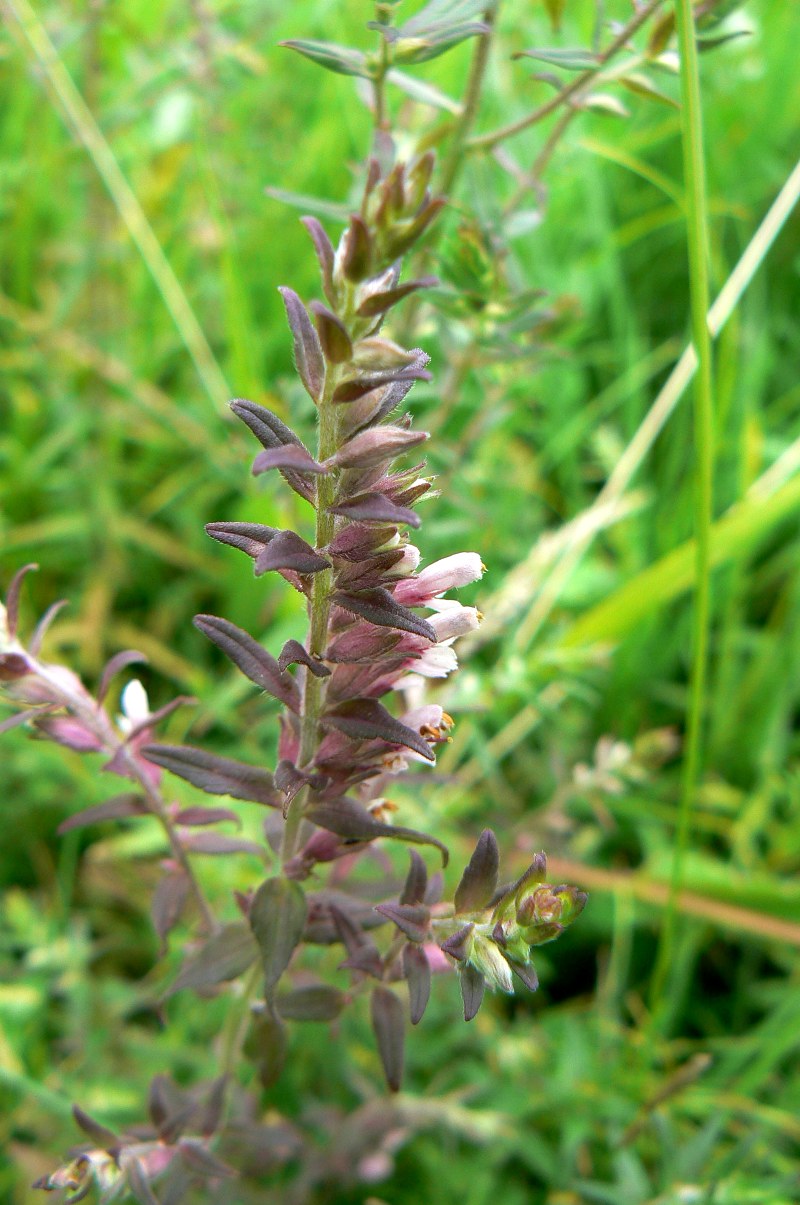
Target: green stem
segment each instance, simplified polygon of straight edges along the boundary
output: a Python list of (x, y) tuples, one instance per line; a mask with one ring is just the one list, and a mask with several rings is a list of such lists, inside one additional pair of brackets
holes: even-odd
[(483, 18), (488, 27), (487, 31), (479, 37), (471, 65), (462, 112), (456, 125), (446, 157), (441, 167), (437, 191), (446, 195), (451, 189), (463, 165), (466, 142), (470, 131), (476, 119), (496, 21), (500, 6), (500, 0), (495, 0), (494, 4), (488, 5)]
[(690, 830), (691, 816), (701, 765), (711, 606), (710, 587), (710, 535), (713, 513), (714, 407), (711, 340), (707, 317), (709, 306), (709, 252), (701, 100), (693, 13), (690, 0), (676, 0), (675, 9), (680, 58), (682, 140), (684, 163), (692, 334), (698, 365), (695, 383), (695, 474), (696, 590), (693, 635), (693, 652), (685, 756), (669, 897), (651, 987), (653, 1004), (657, 1004), (663, 992), (673, 952), (677, 906)]

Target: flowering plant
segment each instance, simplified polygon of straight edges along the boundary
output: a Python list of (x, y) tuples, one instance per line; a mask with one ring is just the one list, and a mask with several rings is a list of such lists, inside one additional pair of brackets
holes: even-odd
[[(406, 463), (428, 438), (400, 408), (416, 381), (431, 379), (426, 352), (402, 347), (384, 334), (384, 323), (402, 300), (436, 282), (429, 276), (403, 280), (401, 263), (439, 216), (446, 200), (432, 194), (433, 152), (401, 156), (381, 117), (381, 88), (390, 62), (417, 61), (486, 29), (480, 22), (439, 19), (446, 7), (433, 0), (429, 22), (393, 31), (383, 22), (381, 55), (373, 62), (318, 43), (292, 43), (305, 56), (374, 79), (379, 129), (358, 208), (335, 246), (315, 217), (303, 218), (319, 262), (323, 299), (305, 304), (291, 288), (281, 288), (298, 375), (318, 414), (318, 445), (313, 454), (277, 414), (241, 398), (230, 406), (262, 446), (252, 471), (279, 474), (314, 512), (314, 538), (256, 523), (217, 521), (206, 526), (210, 537), (251, 557), (256, 576), (276, 572), (307, 601), (308, 633), (304, 642), (290, 638), (275, 655), (228, 619), (202, 613), (193, 622), (257, 688), (282, 703), (277, 765), (272, 771), (192, 746), (157, 743), (157, 725), (187, 700), (180, 697), (152, 714), (140, 683), (127, 682), (117, 718), (105, 706), (112, 678), (141, 657), (125, 651), (108, 662), (94, 697), (70, 670), (40, 659), (41, 644), (58, 605), (47, 613), (26, 645), (18, 635), (19, 591), (27, 566), (12, 580), (0, 618), (0, 680), (6, 697), (19, 708), (1, 727), (22, 726), (81, 753), (103, 755), (105, 771), (127, 780), (130, 789), (65, 821), (62, 831), (106, 819), (153, 815), (163, 828), (170, 851), (152, 904), (155, 927), (163, 944), (192, 903), (199, 931), (170, 990), (220, 991), (243, 975), (245, 984), (231, 997), (232, 1025), (223, 1037), (222, 1074), (212, 1085), (188, 1093), (159, 1076), (150, 1089), (150, 1128), (118, 1136), (77, 1108), (74, 1116), (93, 1144), (39, 1185), (67, 1190), (76, 1202), (95, 1184), (104, 1203), (129, 1192), (141, 1202), (175, 1202), (192, 1187), (231, 1175), (227, 1153), (232, 1122), (241, 1137), (243, 1104), (231, 1104), (233, 1074), (248, 1039), (263, 1085), (276, 1080), (286, 1060), (286, 1025), (299, 1020), (333, 1020), (348, 1003), (368, 992), (372, 1025), (389, 1089), (401, 1087), (406, 1013), (416, 1025), (425, 1013), (433, 971), (457, 971), (466, 1021), (478, 1013), (486, 987), (512, 993), (515, 976), (531, 991), (538, 985), (532, 952), (558, 936), (582, 910), (586, 896), (571, 886), (549, 883), (543, 853), (511, 884), (500, 884), (498, 844), (492, 830), (484, 830), (449, 902), (444, 902), (442, 873), (431, 875), (419, 849), (430, 847), (446, 867), (448, 850), (438, 837), (404, 826), (391, 796), (398, 775), (434, 759), (454, 723), (438, 703), (425, 701), (424, 681), (448, 676), (457, 666), (454, 641), (478, 626), (480, 613), (449, 594), (479, 579), (484, 568), (476, 552), (458, 552), (426, 567), (407, 533), (420, 527), (415, 505), (432, 488), (423, 463)], [(230, 808), (174, 805), (162, 781), (165, 770), (207, 793), (262, 805), (274, 872), (236, 893), (237, 920), (217, 918), (193, 866), (194, 855), (266, 851), (250, 841), (219, 834), (217, 825), (237, 816)], [(359, 862), (385, 839), (411, 845), (406, 881), (373, 904), (359, 888)], [(342, 945), (347, 987), (296, 977), (305, 944)], [(275, 1128), (249, 1116), (249, 1139), (258, 1147)], [(388, 923), (394, 934), (381, 946), (372, 934)]]

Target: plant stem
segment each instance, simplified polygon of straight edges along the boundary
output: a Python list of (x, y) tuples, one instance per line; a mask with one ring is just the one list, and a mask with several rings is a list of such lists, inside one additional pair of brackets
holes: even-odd
[(593, 82), (600, 70), (625, 46), (632, 35), (642, 27), (662, 4), (664, 0), (651, 0), (651, 2), (638, 12), (599, 56), (595, 65), (578, 75), (575, 80), (555, 96), (525, 117), (498, 129), (470, 139), (467, 147), (471, 150), (489, 150), (502, 141), (533, 126), (551, 114)]
[[(324, 705), (325, 681), (306, 671), (298, 764), (302, 769), (310, 765), (317, 747), (319, 731), (319, 718)], [(308, 650), (312, 657), (323, 658), (327, 646), (332, 570), (327, 569), (314, 575), (310, 605)], [(322, 462), (333, 455), (338, 445), (338, 426), (336, 408), (331, 399), (341, 374), (329, 364), (322, 396), (319, 403), (318, 458)], [(335, 477), (332, 473), (317, 478), (315, 547), (321, 551), (330, 544), (334, 533), (334, 518), (329, 509), (335, 497)], [(288, 806), (281, 847), (281, 859), (284, 864), (295, 854), (308, 790), (301, 790)]]
[(462, 112), (454, 130), (447, 154), (439, 173), (438, 191), (445, 195), (449, 193), (463, 165), (466, 141), (477, 115), (483, 83), (488, 63), (493, 34), (501, 0), (497, 0), (486, 8), (483, 18), (488, 27), (487, 31), (479, 36), (470, 69)]
[(695, 423), (694, 436), (696, 463), (695, 527), (696, 539), (696, 588), (691, 679), (685, 756), (669, 897), (651, 987), (653, 1005), (660, 1002), (672, 956), (677, 906), (690, 827), (692, 806), (700, 772), (711, 604), (710, 593), (710, 533), (713, 515), (714, 408), (711, 340), (707, 317), (709, 302), (707, 201), (705, 176), (701, 102), (694, 19), (690, 0), (676, 0), (675, 9), (680, 58), (682, 140), (684, 163), (692, 336), (699, 367), (695, 381)]

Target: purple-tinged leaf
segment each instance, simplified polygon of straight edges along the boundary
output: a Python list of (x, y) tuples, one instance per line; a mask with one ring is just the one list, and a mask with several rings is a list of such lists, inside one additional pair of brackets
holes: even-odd
[(275, 789), (272, 774), (265, 770), (216, 755), (195, 747), (153, 744), (145, 746), (141, 752), (148, 761), (160, 766), (209, 794), (216, 795), (228, 795), (234, 798), (260, 803), (270, 807), (279, 807), (283, 800)]
[(181, 810), (175, 817), (175, 821), (178, 825), (189, 826), (203, 826), (228, 821), (233, 822), (237, 827), (241, 828), (241, 821), (236, 812), (225, 808), (195, 806)]
[(278, 287), (284, 302), (288, 321), (293, 337), (293, 349), (296, 368), (306, 390), (313, 401), (318, 404), (323, 391), (325, 374), (325, 364), (319, 338), (299, 297), (294, 291), (286, 287)]
[(440, 947), (444, 953), (460, 962), (468, 958), (472, 950), (475, 923), (469, 923), (451, 935), (444, 941), (440, 943)]
[(413, 431), (397, 426), (379, 426), (369, 428), (357, 434), (342, 446), (333, 458), (339, 468), (360, 468), (371, 467), (398, 456), (429, 438), (428, 433), (423, 431)]
[(291, 664), (303, 664), (315, 677), (322, 678), (330, 676), (331, 670), (319, 659), (310, 654), (298, 640), (290, 639), (285, 642), (278, 659), (278, 665), (281, 671), (285, 671)]
[(366, 78), (372, 78), (372, 72), (363, 53), (357, 50), (331, 43), (313, 40), (293, 40), (280, 41), (279, 46), (292, 49), (324, 68), (335, 73)]
[(436, 286), (439, 282), (435, 276), (425, 276), (384, 292), (373, 294), (363, 301), (356, 311), (359, 317), (375, 317), (385, 313), (389, 309), (415, 291)]
[(332, 396), (333, 403), (340, 404), (352, 403), (379, 388), (406, 383), (410, 388), (416, 380), (431, 380), (433, 375), (424, 368), (429, 361), (428, 355), (422, 354), (410, 365), (390, 369), (365, 372), (344, 381), (336, 388)]
[(396, 227), (389, 237), (387, 249), (389, 255), (396, 257), (402, 256), (419, 240), (447, 203), (447, 199), (443, 197), (436, 197), (423, 206), (413, 221), (403, 227)]
[(203, 1137), (209, 1137), (217, 1131), (223, 1118), (226, 1094), (229, 1079), (229, 1075), (223, 1074), (214, 1080), (204, 1104), (197, 1128)]
[(423, 637), (435, 644), (437, 635), (432, 625), (408, 608), (397, 602), (389, 591), (382, 587), (375, 587), (370, 589), (356, 592), (344, 591), (335, 591), (332, 596), (332, 601), (338, 606), (380, 627), (403, 630)]
[(224, 855), (238, 853), (249, 853), (263, 860), (265, 850), (261, 846), (248, 840), (210, 832), (198, 832), (182, 835), (181, 840), (181, 846), (189, 853), (212, 855)]
[(414, 528), (420, 527), (421, 521), (419, 517), (413, 510), (396, 504), (380, 492), (366, 492), (351, 498), (346, 499), (328, 508), (331, 513), (342, 516), (354, 521), (405, 524)]
[(320, 222), (314, 216), (305, 216), (300, 219), (307, 230), (312, 240), (320, 267), (323, 289), (328, 300), (333, 305), (337, 304), (333, 279), (333, 273), (335, 254), (332, 244)]
[(237, 1176), (235, 1170), (223, 1162), (208, 1150), (206, 1146), (195, 1139), (182, 1139), (178, 1145), (180, 1156), (187, 1168), (195, 1175), (208, 1180)]
[(320, 302), (314, 300), (309, 307), (314, 315), (321, 344), (326, 358), (329, 362), (337, 364), (349, 361), (353, 354), (353, 345), (345, 324), (330, 310)]
[(16, 681), (26, 676), (30, 671), (30, 663), (26, 656), (16, 653), (0, 654), (0, 682)]
[(184, 705), (196, 705), (198, 700), (191, 696), (178, 696), (133, 725), (127, 736), (128, 742), (140, 734), (153, 728), (170, 715)]
[(304, 893), (298, 882), (281, 877), (273, 877), (263, 882), (256, 892), (250, 908), (249, 921), (259, 947), (264, 970), (266, 995), (270, 996), (290, 961), (294, 950), (301, 940), (307, 916), (307, 906)]
[(378, 739), (390, 744), (412, 749), (426, 760), (433, 762), (435, 757), (427, 741), (415, 730), (401, 723), (380, 703), (373, 699), (354, 699), (340, 704), (324, 713), (323, 723), (338, 730), (354, 740)]
[(136, 1158), (131, 1158), (126, 1161), (125, 1173), (129, 1189), (139, 1205), (161, 1205), (151, 1188), (145, 1171), (140, 1160)]
[(535, 992), (539, 986), (538, 974), (532, 965), (523, 965), (508, 959), (509, 964), (512, 970), (529, 990)]
[(326, 660), (339, 664), (357, 664), (365, 662), (371, 664), (374, 660), (387, 657), (403, 638), (400, 634), (383, 628), (366, 627), (366, 625), (354, 625), (340, 636), (336, 638), (326, 651)]
[(64, 820), (56, 830), (60, 836), (73, 830), (106, 820), (115, 820), (148, 814), (148, 808), (144, 798), (133, 793), (125, 793), (83, 810)]
[(103, 748), (103, 741), (100, 736), (80, 720), (70, 715), (48, 715), (35, 721), (36, 728), (52, 740), (66, 747), (79, 752), (100, 752)]
[(205, 530), (211, 538), (245, 552), (251, 558), (255, 559), (268, 543), (279, 533), (280, 529), (254, 523), (234, 522), (218, 522), (206, 524)]
[(49, 606), (38, 622), (28, 642), (28, 651), (33, 656), (38, 656), (45, 636), (52, 623), (61, 610), (68, 605), (68, 601), (63, 599), (55, 602)]
[(103, 669), (96, 696), (99, 703), (103, 702), (108, 692), (111, 682), (116, 675), (129, 665), (136, 663), (147, 663), (147, 657), (142, 653), (135, 650), (126, 650), (112, 656)]
[(459, 977), (464, 1010), (464, 1018), (467, 1022), (473, 1019), (479, 1010), (483, 999), (485, 988), (485, 981), (483, 975), (474, 967), (470, 964), (466, 964), (460, 972)]
[(298, 714), (301, 707), (300, 692), (296, 682), (289, 675), (282, 673), (276, 660), (249, 634), (223, 618), (202, 614), (194, 617), (193, 624), (226, 654), (247, 678)]
[(311, 574), (330, 568), (330, 561), (318, 554), (314, 548), (293, 531), (279, 531), (266, 547), (256, 557), (254, 569), (257, 577), (270, 570), (282, 570), (289, 569), (301, 574)]
[(392, 1092), (399, 1091), (403, 1075), (405, 1018), (401, 1001), (392, 991), (383, 987), (375, 987), (371, 997), (371, 1020), (387, 1084)]
[(248, 927), (241, 923), (232, 923), (225, 926), (203, 942), (201, 946), (187, 957), (175, 981), (165, 994), (169, 997), (186, 988), (204, 991), (221, 983), (238, 977), (256, 960), (258, 947)]
[(402, 960), (404, 975), (408, 984), (410, 1018), (412, 1025), (417, 1025), (422, 1018), (430, 996), (431, 980), (430, 964), (424, 950), (419, 945), (407, 944), (403, 949)]
[(28, 563), (17, 571), (12, 578), (7, 591), (5, 607), (6, 611), (6, 621), (8, 633), (11, 638), (15, 637), (17, 629), (19, 613), (19, 597), (22, 584), (28, 573), (38, 570), (38, 563)]
[(345, 912), (334, 904), (330, 904), (329, 908), (339, 939), (348, 951), (348, 958), (339, 966), (381, 979), (383, 972), (384, 964), (376, 945), (360, 925)]
[(482, 832), (475, 849), (458, 885), (454, 896), (455, 914), (459, 914), (480, 911), (488, 907), (496, 891), (499, 867), (499, 851), (495, 835), (489, 828)]
[(174, 1143), (181, 1135), (188, 1124), (196, 1107), (196, 1101), (190, 1096), (183, 1092), (165, 1075), (156, 1075), (151, 1082), (148, 1097), (148, 1109), (151, 1120), (158, 1133), (160, 1140), (168, 1144)]
[[(268, 409), (246, 399), (235, 399), (230, 404), (231, 409), (248, 427), (265, 448), (274, 448), (290, 444), (303, 448), (302, 442), (296, 434)], [(315, 487), (312, 480), (295, 470), (285, 469), (281, 471), (284, 478), (294, 490), (308, 501), (314, 501)]]
[(180, 869), (162, 876), (156, 887), (151, 904), (151, 917), (154, 928), (160, 940), (162, 953), (166, 951), (166, 938), (179, 922), (189, 895), (190, 885), (187, 875)]
[(79, 1127), (92, 1141), (99, 1148), (110, 1153), (119, 1148), (121, 1144), (121, 1138), (112, 1131), (98, 1122), (77, 1105), (73, 1103), (72, 1110), (73, 1118)]
[(440, 902), (443, 897), (444, 891), (444, 878), (441, 872), (436, 871), (430, 878), (425, 894), (424, 902), (430, 906)]
[(370, 274), (373, 250), (371, 233), (362, 219), (357, 215), (353, 215), (344, 234), (341, 262), (345, 278), (356, 283), (363, 280)]
[(316, 461), (306, 449), (290, 444), (278, 447), (265, 449), (256, 456), (252, 469), (253, 476), (257, 476), (272, 469), (285, 469), (301, 471), (317, 475), (325, 475), (328, 471), (323, 465)]
[(326, 1022), (334, 1020), (341, 1012), (347, 999), (342, 992), (335, 988), (324, 984), (319, 984), (299, 988), (278, 994), (275, 1001), (278, 1012), (285, 1020)]
[(443, 865), (447, 864), (449, 854), (447, 848), (436, 838), (409, 828), (380, 822), (359, 803), (350, 797), (341, 797), (314, 804), (306, 812), (307, 819), (349, 842), (371, 841), (380, 837), (401, 840), (412, 844), (431, 845), (440, 851)]
[(274, 777), (275, 786), (285, 794), (287, 806), (300, 790), (307, 785), (318, 791), (328, 784), (329, 779), (322, 775), (306, 773), (300, 770), (289, 759), (282, 759), (277, 766)]
[(410, 850), (410, 866), (399, 901), (402, 904), (418, 904), (424, 902), (428, 879), (427, 867), (423, 859), (415, 850)]
[(49, 713), (53, 709), (49, 707), (35, 707), (11, 715), (0, 723), (0, 734), (13, 729), (31, 720), (35, 720), (40, 717)]
[(430, 910), (422, 904), (412, 904), (389, 903), (376, 906), (376, 911), (392, 922), (413, 942), (421, 943), (428, 938), (430, 925)]
[(264, 1089), (269, 1089), (280, 1077), (286, 1063), (288, 1052), (288, 1043), (286, 1027), (276, 1013), (264, 1010), (256, 1015), (253, 1022), (250, 1046), (258, 1070), (260, 1083)]

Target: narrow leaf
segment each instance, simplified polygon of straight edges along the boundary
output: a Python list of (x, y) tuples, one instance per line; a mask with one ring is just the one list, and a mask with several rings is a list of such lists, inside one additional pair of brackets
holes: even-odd
[(335, 314), (320, 302), (315, 301), (309, 306), (315, 317), (322, 349), (326, 359), (333, 363), (343, 363), (352, 359), (353, 351), (352, 341), (345, 325)]
[(323, 722), (354, 739), (378, 739), (390, 744), (402, 746), (413, 750), (426, 760), (434, 763), (435, 757), (427, 741), (415, 730), (401, 723), (376, 699), (352, 699), (324, 712)]
[(579, 48), (535, 48), (514, 53), (512, 59), (529, 58), (547, 63), (567, 70), (584, 71), (592, 69), (598, 65), (597, 56), (589, 51)]
[(429, 999), (431, 984), (431, 974), (430, 965), (424, 950), (418, 945), (408, 944), (403, 949), (402, 960), (404, 975), (408, 984), (409, 994), (409, 1007), (411, 1023), (415, 1026), (421, 1020)]
[[(223, 618), (202, 614), (194, 617), (193, 624), (226, 654), (246, 677), (299, 715), (301, 704), (299, 688), (291, 676), (281, 672), (277, 662), (251, 635)], [(272, 547), (273, 540), (267, 547), (266, 552)]]
[(294, 358), (298, 373), (313, 402), (318, 403), (323, 390), (325, 374), (325, 365), (319, 338), (300, 298), (294, 291), (286, 287), (278, 287), (284, 302), (288, 321), (293, 337)]
[(134, 793), (125, 793), (83, 810), (64, 820), (57, 829), (59, 835), (96, 823), (107, 820), (115, 820), (148, 814), (148, 808), (144, 798)]
[(466, 964), (460, 972), (459, 977), (464, 1010), (464, 1018), (467, 1022), (474, 1018), (480, 1008), (483, 999), (485, 988), (485, 981), (483, 975), (474, 967), (470, 964)]
[(414, 431), (395, 426), (380, 426), (369, 428), (356, 434), (340, 448), (333, 459), (339, 468), (360, 468), (371, 467), (398, 456), (428, 439), (429, 435), (424, 431)]
[(151, 905), (151, 917), (154, 928), (161, 942), (162, 952), (166, 949), (166, 938), (179, 922), (188, 897), (190, 884), (187, 875), (181, 870), (163, 875), (156, 887)]
[(103, 670), (97, 692), (97, 702), (102, 703), (105, 698), (114, 676), (130, 664), (147, 662), (147, 656), (135, 650), (127, 650), (116, 654), (107, 662)]
[(344, 994), (336, 988), (322, 984), (298, 988), (291, 991), (277, 994), (276, 1006), (281, 1016), (286, 1020), (326, 1022), (333, 1020), (341, 1013), (346, 1001)]
[(321, 678), (330, 676), (331, 671), (322, 661), (312, 656), (297, 640), (291, 639), (284, 644), (278, 659), (278, 667), (284, 672), (290, 664), (302, 664), (315, 676)]
[[(290, 444), (303, 448), (304, 446), (298, 436), (274, 414), (266, 408), (246, 399), (234, 399), (230, 404), (230, 408), (247, 426), (265, 448), (274, 448)], [(312, 502), (315, 492), (315, 486), (308, 476), (294, 470), (282, 469), (282, 476), (293, 489), (307, 500)]]
[(328, 508), (331, 513), (342, 516), (354, 521), (405, 524), (415, 529), (421, 526), (421, 519), (412, 509), (394, 503), (381, 492), (366, 492), (338, 503)]
[(259, 1079), (263, 1088), (268, 1089), (279, 1079), (286, 1063), (288, 1052), (288, 1043), (286, 1027), (277, 1014), (264, 1011), (255, 1017), (252, 1030), (252, 1039), (249, 1046), (253, 1053), (254, 1060), (258, 1068)]
[(146, 1174), (140, 1161), (133, 1157), (126, 1162), (125, 1172), (130, 1190), (139, 1205), (161, 1205), (151, 1188)]
[(371, 1004), (371, 1021), (389, 1090), (399, 1091), (403, 1076), (405, 1019), (402, 1004), (398, 997), (390, 990), (382, 987), (377, 987), (372, 991)]
[(257, 476), (272, 469), (287, 470), (295, 470), (316, 475), (323, 475), (328, 471), (315, 460), (307, 450), (292, 444), (265, 449), (255, 457), (252, 470), (253, 475)]
[(400, 898), (400, 904), (413, 904), (422, 903), (425, 899), (428, 879), (427, 868), (423, 858), (414, 850), (410, 850), (410, 866)]
[(240, 550), (255, 559), (267, 544), (279, 533), (280, 529), (254, 523), (234, 522), (217, 522), (206, 524), (205, 530), (211, 538)]
[(273, 877), (261, 884), (252, 901), (249, 916), (249, 921), (260, 950), (265, 976), (265, 989), (268, 996), (272, 994), (275, 986), (288, 965), (295, 948), (301, 940), (306, 919), (307, 907), (305, 896), (298, 882), (279, 877)]
[(228, 821), (232, 822), (241, 828), (241, 821), (236, 812), (226, 808), (221, 808), (196, 806), (181, 810), (175, 817), (176, 824), (188, 826), (203, 826)]
[(119, 1147), (121, 1141), (118, 1135), (98, 1122), (76, 1104), (72, 1106), (73, 1118), (79, 1127), (92, 1141), (100, 1149), (110, 1152)]
[(360, 317), (373, 317), (383, 314), (406, 297), (417, 290), (435, 287), (439, 282), (435, 276), (426, 276), (398, 286), (384, 292), (373, 294), (364, 300), (358, 308), (357, 313)]
[(254, 569), (257, 576), (271, 570), (291, 569), (300, 574), (312, 574), (330, 568), (330, 561), (318, 554), (315, 549), (293, 531), (280, 531), (256, 557)]
[(189, 853), (212, 855), (224, 855), (238, 853), (249, 853), (263, 859), (264, 849), (254, 842), (242, 838), (230, 837), (220, 834), (209, 832), (199, 832), (184, 835), (181, 840), (182, 847)]
[(19, 613), (19, 597), (22, 584), (28, 573), (38, 570), (39, 566), (35, 563), (28, 563), (17, 571), (12, 578), (7, 590), (5, 607), (6, 611), (6, 624), (9, 636), (13, 639), (16, 635)]
[(512, 970), (530, 991), (534, 992), (538, 989), (539, 983), (537, 972), (532, 965), (524, 965), (516, 963), (510, 959), (508, 960)]
[(491, 829), (486, 829), (482, 833), (456, 890), (454, 900), (456, 914), (479, 911), (488, 907), (496, 891), (499, 867), (499, 850), (495, 836)]
[(189, 746), (155, 745), (147, 745), (141, 750), (145, 758), (191, 783), (207, 793), (215, 795), (225, 795), (274, 807), (279, 807), (283, 800), (275, 790), (272, 774), (265, 770)]
[(167, 992), (168, 998), (184, 988), (189, 988), (202, 991), (239, 976), (254, 962), (258, 952), (257, 944), (247, 926), (241, 923), (233, 923), (224, 926), (219, 932), (206, 939), (200, 947), (187, 957), (176, 980)]
[(371, 79), (372, 74), (367, 65), (366, 57), (362, 52), (336, 44), (312, 40), (288, 40), (279, 43), (280, 46), (294, 50), (324, 68), (335, 73)]
[(215, 1179), (227, 1177), (234, 1177), (237, 1173), (230, 1167), (219, 1159), (201, 1143), (193, 1139), (183, 1139), (178, 1145), (181, 1158), (187, 1167), (195, 1174), (204, 1179)]
[(347, 796), (312, 805), (307, 811), (307, 818), (320, 827), (341, 837), (346, 841), (360, 842), (383, 838), (398, 839), (412, 844), (431, 845), (440, 850), (443, 865), (447, 865), (449, 854), (446, 846), (433, 837), (402, 826), (392, 825), (378, 821), (357, 801)]
[(375, 587), (370, 589), (356, 592), (344, 591), (335, 591), (332, 596), (332, 601), (342, 608), (367, 620), (376, 626), (402, 630), (424, 637), (435, 644), (436, 634), (432, 625), (408, 608), (397, 602), (389, 591), (382, 587)]
[(422, 943), (429, 935), (431, 911), (422, 904), (402, 904), (388, 903), (376, 906), (376, 911), (394, 923), (413, 942)]
[(306, 215), (299, 219), (306, 228), (312, 240), (320, 267), (323, 289), (330, 303), (335, 305), (336, 301), (333, 279), (333, 273), (335, 253), (329, 237), (320, 223), (315, 217)]
[(50, 605), (38, 622), (28, 642), (28, 651), (33, 656), (38, 656), (45, 636), (51, 624), (62, 609), (68, 605), (67, 600), (59, 600)]

